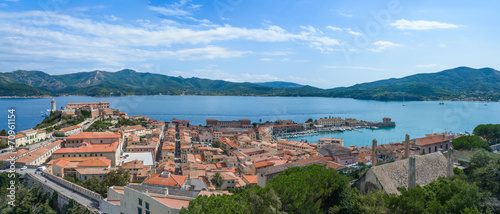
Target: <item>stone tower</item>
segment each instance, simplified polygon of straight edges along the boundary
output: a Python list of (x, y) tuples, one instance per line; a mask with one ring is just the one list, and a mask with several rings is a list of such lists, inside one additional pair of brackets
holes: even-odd
[(405, 148), (404, 153), (404, 158), (409, 158), (410, 154), (410, 144), (409, 146), (410, 139), (409, 134), (406, 134), (405, 138), (405, 142), (404, 144)]
[(51, 112), (56, 111), (56, 101), (53, 99), (51, 102), (51, 111), (53, 111)]
[(373, 140), (372, 149), (372, 166), (376, 166), (377, 164), (378, 159), (377, 144), (377, 140), (375, 139)]

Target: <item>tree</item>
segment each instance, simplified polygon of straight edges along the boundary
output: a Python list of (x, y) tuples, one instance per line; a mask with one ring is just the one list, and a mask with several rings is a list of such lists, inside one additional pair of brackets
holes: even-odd
[(104, 182), (105, 186), (125, 186), (129, 184), (131, 177), (128, 170), (121, 168), (117, 170), (113, 170), (109, 172), (104, 175)]
[(341, 175), (331, 168), (327, 169), (323, 166), (314, 164), (309, 166), (299, 167), (291, 167), (269, 181), (265, 188), (273, 188), (281, 199), (282, 205), (282, 210), (286, 212), (301, 213), (325, 213), (331, 211), (346, 213), (353, 212), (356, 200), (355, 195), (348, 183), (349, 179)]
[(0, 136), (8, 136), (9, 135), (5, 129), (2, 129), (0, 132)]
[(220, 173), (218, 172), (216, 172), (214, 176), (211, 179), (212, 184), (216, 186), (216, 188), (220, 188), (221, 187), (223, 183), (223, 179)]
[(479, 168), (473, 171), (473, 172), (469, 177), (469, 179), (477, 184), (483, 190), (491, 192), (493, 197), (500, 198), (500, 163), (496, 162), (497, 163), (491, 163), (485, 167)]
[(212, 143), (212, 147), (217, 148), (221, 148), (222, 144), (220, 141), (217, 140)]
[(104, 196), (107, 192), (106, 185), (105, 187), (104, 182), (100, 181), (97, 177), (92, 177), (88, 179), (83, 183), (83, 186), (88, 189), (98, 193)]
[(383, 214), (388, 213), (388, 209), (386, 206), (386, 202), (388, 196), (386, 195), (384, 191), (380, 190), (379, 191), (368, 193), (370, 194), (364, 195), (360, 194), (358, 198), (357, 205), (357, 207), (358, 213), (371, 214)]
[(494, 160), (493, 154), (484, 150), (480, 150), (478, 151), (477, 151), (472, 155), (470, 159), (471, 163), (470, 169), (468, 169), (469, 171), (474, 169), (483, 167), (487, 166), (490, 162), (490, 161)]
[(51, 198), (49, 202), (50, 207), (54, 210), (59, 210), (58, 197), (58, 192), (56, 191), (55, 190), (52, 194)]
[(253, 186), (249, 188), (240, 188), (238, 192), (232, 195), (213, 195), (209, 197), (205, 196), (199, 196), (190, 202), (187, 210), (183, 208), (180, 213), (234, 213), (257, 214), (276, 214), (281, 213), (281, 204), (280, 199), (273, 189), (265, 189), (258, 186)]
[(484, 138), (490, 143), (493, 144), (499, 143), (500, 141), (500, 124), (481, 124), (476, 127), (473, 132), (474, 134)]
[(310, 117), (309, 119), (304, 122), (307, 123), (312, 123), (313, 121), (312, 117), (311, 119)]
[(488, 143), (480, 137), (475, 135), (471, 135), (473, 136), (464, 136), (457, 138), (452, 141), (453, 147), (454, 149), (461, 150), (480, 149), (480, 148), (484, 149), (488, 151), (492, 151), (492, 150)]
[(397, 189), (402, 193), (399, 196), (394, 194), (388, 197), (386, 202), (391, 214), (392, 213), (463, 213), (463, 210), (470, 209), (478, 209), (485, 210), (484, 202), (487, 195), (480, 191), (480, 189), (473, 183), (467, 182), (459, 179), (455, 180), (445, 179), (438, 179), (440, 180), (434, 181), (423, 187), (418, 186), (410, 189), (401, 188)]

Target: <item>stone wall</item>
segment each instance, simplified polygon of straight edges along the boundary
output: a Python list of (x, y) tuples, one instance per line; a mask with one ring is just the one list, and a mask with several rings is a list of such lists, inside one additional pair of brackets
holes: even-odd
[[(27, 180), (28, 185), (31, 185), (40, 184), (44, 193), (48, 193), (52, 196), (55, 190), (48, 186), (44, 184), (44, 183), (34, 176), (28, 173), (29, 174), (25, 174), (25, 177)], [(68, 204), (70, 199), (66, 196), (61, 194), (58, 194), (58, 201), (59, 209), (61, 209), (62, 210), (64, 206)]]
[(68, 181), (61, 178), (53, 175), (49, 173), (45, 172), (43, 172), (42, 175), (50, 179), (55, 182), (59, 183), (59, 184), (79, 193), (98, 202), (102, 200), (103, 199), (101, 195), (85, 188)]

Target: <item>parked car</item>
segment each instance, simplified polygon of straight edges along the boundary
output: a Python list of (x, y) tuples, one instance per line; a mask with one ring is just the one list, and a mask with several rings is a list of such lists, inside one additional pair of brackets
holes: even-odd
[(23, 166), (20, 170), (22, 171), (27, 169), (27, 166)]

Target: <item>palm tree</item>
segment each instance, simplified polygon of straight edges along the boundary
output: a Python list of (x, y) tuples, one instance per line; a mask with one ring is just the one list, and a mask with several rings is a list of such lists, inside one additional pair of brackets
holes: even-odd
[(216, 188), (220, 188), (221, 187), (223, 183), (223, 179), (220, 173), (218, 172), (216, 172), (214, 176), (213, 176), (211, 180), (212, 184), (216, 186)]

